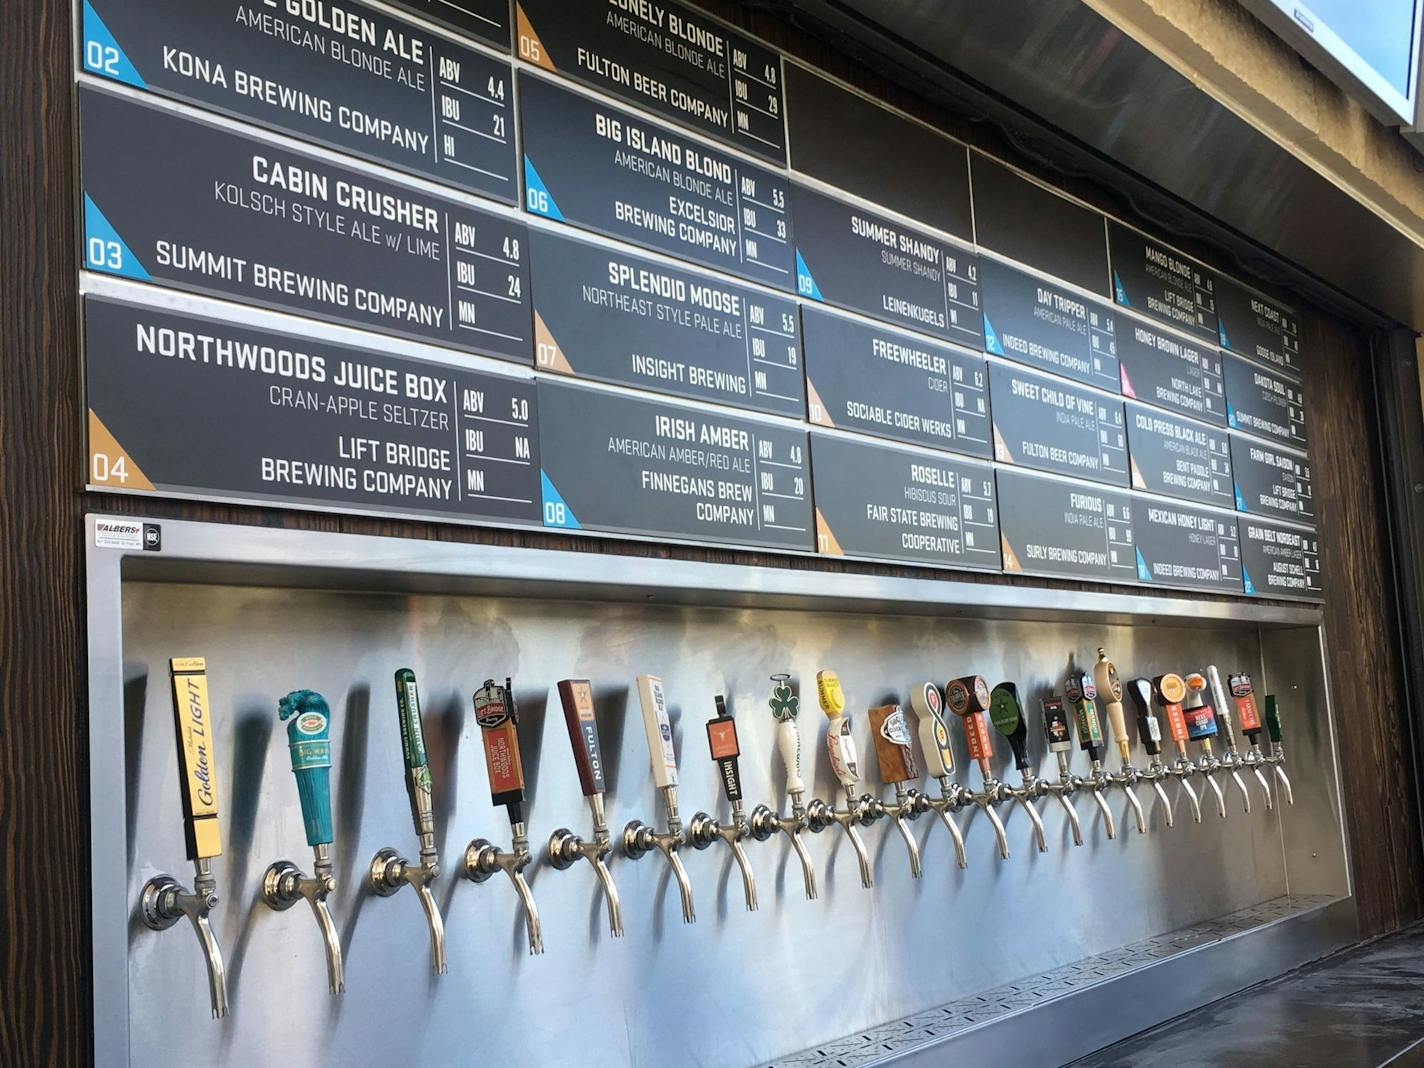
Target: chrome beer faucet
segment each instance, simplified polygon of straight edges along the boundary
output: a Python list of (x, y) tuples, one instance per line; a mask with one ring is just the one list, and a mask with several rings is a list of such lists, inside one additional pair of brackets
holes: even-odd
[(1093, 798), (1103, 818), (1106, 835), (1110, 840), (1116, 837), (1115, 820), (1103, 794), (1113, 781), (1102, 766), (1102, 759), (1105, 753), (1105, 744), (1096, 703), (1096, 688), (1092, 679), (1084, 672), (1070, 670), (1065, 683), (1065, 692), (1075, 717), (1080, 748), (1089, 754), (1092, 766), (1091, 777), (1087, 784), (1091, 786)]
[(944, 703), (942, 693), (936, 684), (928, 682), (918, 685), (911, 691), (911, 706), (918, 720), (918, 732), (921, 750), (929, 773), (939, 783), (940, 797), (932, 798), (925, 794), (919, 795), (918, 801), (922, 811), (934, 810), (950, 835), (954, 846), (957, 866), (961, 869), (967, 868), (967, 854), (963, 835), (957, 823), (950, 814), (963, 806), (967, 790), (951, 780), (956, 770), (948, 723), (944, 716)]
[(1199, 673), (1191, 673), (1184, 678), (1187, 693), (1182, 703), (1182, 709), (1187, 725), (1189, 738), (1200, 743), (1202, 747), (1202, 756), (1197, 766), (1216, 796), (1219, 815), (1223, 820), (1228, 816), (1224, 793), (1214, 778), (1213, 773), (1222, 766), (1214, 754), (1212, 741), (1218, 730), (1216, 712), (1206, 700), (1207, 682), (1205, 676)]
[(622, 841), (625, 856), (634, 861), (655, 849), (664, 856), (679, 886), (683, 921), (687, 925), (696, 920), (693, 894), (687, 873), (678, 854), (679, 848), (687, 842), (679, 813), (677, 796), (678, 770), (665, 694), (661, 679), (650, 675), (639, 675), (636, 679), (654, 783), (663, 796), (667, 825), (666, 831), (660, 833), (637, 819), (629, 822), (624, 829)]
[(775, 687), (769, 705), (777, 724), (777, 746), (787, 775), (787, 790), (792, 809), (790, 817), (774, 812), (766, 805), (758, 805), (751, 814), (750, 826), (753, 837), (760, 841), (766, 841), (779, 831), (787, 834), (802, 866), (805, 894), (809, 901), (817, 898), (817, 890), (815, 872), (801, 832), (809, 828), (809, 819), (804, 801), (805, 786), (800, 767), (800, 736), (795, 722), (799, 712), (799, 700), (790, 686), (791, 676), (783, 673), (771, 676)]
[(1161, 761), (1162, 737), (1160, 722), (1153, 708), (1153, 686), (1150, 679), (1138, 678), (1128, 682), (1126, 690), (1136, 710), (1139, 737), (1150, 760), (1148, 770), (1139, 776), (1145, 781), (1149, 782), (1161, 802), (1167, 828), (1175, 827), (1173, 806), (1165, 791), (1162, 780), (1171, 774)]
[(807, 809), (810, 830), (817, 833), (834, 823), (844, 828), (857, 857), (862, 885), (866, 888), (873, 887), (873, 874), (866, 846), (857, 828), (869, 820), (868, 795), (857, 796), (856, 789), (860, 782), (860, 765), (850, 717), (845, 715), (846, 701), (839, 677), (834, 671), (824, 670), (817, 673), (817, 690), (820, 707), (828, 719), (827, 748), (832, 769), (844, 791), (846, 802), (846, 811), (840, 811), (833, 800), (829, 803), (818, 799), (810, 802)]
[(440, 860), (435, 840), (431, 777), (423, 737), (423, 727), (416, 675), (409, 669), (399, 669), (394, 677), (407, 790), (413, 824), (419, 843), (419, 864), (412, 863), (391, 846), (378, 850), (369, 867), (368, 882), (371, 890), (380, 897), (391, 897), (407, 884), (416, 892), (428, 925), (432, 968), (437, 976), (447, 971), (443, 920), (431, 889), (440, 872)]
[[(1230, 771), (1233, 780), (1241, 795), (1245, 813), (1249, 815), (1251, 811), (1251, 801), (1248, 789), (1239, 769), (1246, 765), (1238, 749), (1226, 692), (1216, 665), (1208, 665), (1206, 672), (1219, 732), (1226, 750), (1221, 759), (1221, 766)], [(1267, 808), (1272, 806), (1268, 795), (1266, 800)]]
[(497, 872), (503, 871), (511, 881), (524, 909), (530, 955), (543, 954), (542, 928), (536, 904), (523, 872), (532, 860), (525, 820), (525, 781), (518, 732), (518, 715), (511, 679), (507, 678), (503, 687), (489, 678), (473, 696), (475, 717), (481, 731), (492, 804), (505, 806), (511, 827), (512, 851), (503, 851), (484, 838), (471, 840), (464, 853), (463, 874), (475, 883), (483, 883)]
[(1284, 769), (1285, 753), (1283, 742), (1281, 715), (1277, 700), (1274, 695), (1266, 695), (1265, 724), (1271, 744), (1271, 754), (1268, 760), (1272, 765), (1288, 804), (1294, 806), (1293, 793), (1290, 781)]
[(995, 807), (1002, 802), (1004, 788), (994, 775), (991, 763), (992, 745), (985, 716), (991, 701), (990, 691), (986, 680), (982, 676), (975, 675), (961, 678), (948, 683), (945, 689), (947, 702), (951, 710), (961, 718), (967, 738), (969, 755), (978, 764), (983, 782), (983, 791), (979, 793), (965, 792), (965, 799), (974, 802), (990, 821), (993, 828), (1001, 858), (1008, 859), (1010, 854), (1006, 831)]
[(270, 865), (263, 876), (262, 895), (264, 902), (275, 911), (285, 911), (301, 900), (308, 901), (324, 940), (330, 994), (341, 994), (344, 990), (343, 950), (326, 900), (336, 887), (331, 851), (334, 835), (330, 789), (331, 746), (330, 741), (330, 710), (326, 699), (312, 690), (290, 692), (278, 705), (279, 720), (286, 721), (291, 765), (296, 780), (307, 841), (314, 851), (313, 876), (307, 876), (292, 862), (283, 859)]
[(1099, 648), (1097, 661), (1094, 668), (1095, 688), (1104, 701), (1110, 731), (1121, 758), (1121, 771), (1111, 779), (1122, 785), (1135, 817), (1136, 825), (1140, 835), (1147, 831), (1145, 815), (1134, 788), (1141, 774), (1131, 764), (1131, 739), (1128, 733), (1122, 699), (1123, 688), (1115, 664), (1107, 658), (1104, 648)]
[(1041, 700), (1042, 724), (1048, 749), (1057, 759), (1059, 778), (1056, 783), (1044, 783), (1043, 787), (1059, 800), (1069, 822), (1075, 846), (1083, 846), (1080, 820), (1071, 799), (1074, 792), (1081, 786), (1081, 781), (1071, 773), (1071, 757), (1073, 746), (1072, 731), (1069, 717), (1060, 698), (1053, 696)]
[(1261, 767), (1270, 763), (1261, 749), (1259, 740), (1262, 729), (1261, 717), (1255, 701), (1254, 689), (1250, 675), (1243, 673), (1230, 675), (1229, 686), (1236, 705), (1238, 720), (1251, 748), (1249, 753), (1242, 757), (1242, 764), (1252, 770), (1263, 792), (1263, 798), (1268, 812), (1273, 808), (1274, 800), (1269, 781)]
[(1015, 683), (1003, 682), (991, 691), (990, 718), (1001, 735), (1009, 742), (1021, 780), (1020, 788), (1005, 787), (1006, 792), (1016, 800), (1030, 818), (1039, 852), (1048, 852), (1045, 828), (1034, 801), (1043, 791), (1034, 774), (1027, 747), (1027, 726)]
[(717, 716), (707, 722), (706, 727), (710, 753), (718, 768), (724, 794), (731, 807), (730, 820), (723, 825), (707, 813), (699, 812), (689, 821), (689, 842), (698, 850), (707, 848), (712, 842), (721, 839), (731, 850), (741, 872), (747, 911), (756, 911), (758, 907), (755, 877), (742, 843), (751, 834), (743, 809), (743, 799), (738, 761), (740, 753), (735, 722), (722, 695), (715, 696)]
[(868, 713), (872, 731), (872, 736), (882, 781), (893, 787), (896, 798), (894, 804), (886, 804), (881, 798), (872, 796), (866, 806), (867, 818), (871, 822), (888, 815), (893, 821), (907, 848), (912, 878), (920, 878), (922, 871), (920, 852), (907, 821), (916, 819), (920, 811), (916, 797), (905, 785), (920, 780), (921, 772), (915, 760), (910, 729), (902, 708), (898, 703), (871, 708)]
[(589, 680), (563, 680), (557, 685), (583, 794), (588, 800), (593, 820), (593, 839), (585, 840), (566, 828), (555, 830), (548, 841), (549, 862), (558, 870), (567, 870), (581, 858), (587, 860), (594, 869), (605, 894), (611, 937), (623, 937), (623, 927), (619, 894), (605, 861), (613, 849), (604, 809), (605, 776), (591, 686)]
[(1153, 679), (1154, 697), (1162, 711), (1178, 754), (1177, 759), (1168, 771), (1176, 777), (1192, 808), (1195, 823), (1202, 823), (1202, 813), (1199, 798), (1190, 781), (1191, 776), (1196, 773), (1197, 767), (1188, 755), (1188, 730), (1181, 703), (1186, 694), (1186, 685), (1182, 677), (1174, 673), (1166, 673)]
[(216, 763), (205, 658), (171, 658), (170, 673), (175, 724), (179, 746), (181, 795), (187, 855), (196, 869), (191, 892), (166, 873), (150, 879), (142, 889), (140, 915), (147, 928), (162, 932), (186, 917), (192, 925), (206, 959), (212, 1018), (226, 1017), (229, 1011), (223, 954), (210, 924), (210, 914), (219, 900), (210, 861), (221, 854), (221, 834), (215, 772)]

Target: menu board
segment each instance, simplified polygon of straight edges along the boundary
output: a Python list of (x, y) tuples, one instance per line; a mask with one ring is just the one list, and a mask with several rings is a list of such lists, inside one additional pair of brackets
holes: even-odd
[(539, 522), (538, 432), (532, 379), (490, 374), (207, 318), (89, 297), (84, 300), (90, 470), (88, 481), (95, 489), (187, 495), (366, 511), (531, 524)]
[(793, 300), (616, 249), (535, 228), (530, 233), (536, 366), (546, 370), (787, 415), (804, 417), (805, 403), (797, 309)]
[(975, 151), (971, 155), (976, 240), (980, 245), (1093, 293), (1105, 295), (1108, 276), (1107, 248), (1104, 238), (1104, 221), (1102, 215), (1070, 200), (993, 159)]
[(1117, 223), (1109, 222), (1108, 227), (1114, 298), (1119, 304), (1175, 326), (1214, 343), (1218, 334), (1215, 298), (1215, 275), (1173, 250)]
[(985, 362), (981, 356), (921, 337), (807, 306), (802, 311), (809, 418), (816, 425), (857, 430), (879, 436), (985, 457), (990, 456), (988, 386)]
[(787, 94), (797, 120), (789, 125), (791, 165), (795, 170), (965, 240), (973, 240), (974, 222), (966, 147), (929, 127), (900, 115), (793, 62), (786, 66)]
[(1114, 392), (1120, 389), (1119, 361), (1116, 348), (1114, 311), (1087, 300), (1064, 287), (1013, 268), (988, 256), (979, 260), (985, 350), (991, 353)]
[(533, 214), (569, 223), (785, 289), (792, 288), (792, 240), (787, 181), (778, 174), (707, 147), (664, 126), (523, 73), (519, 78), (525, 174), (525, 208)]
[[(507, 51), (510, 45), (509, 0), (384, 0), (392, 5), (409, 10), (495, 45)], [(286, 0), (289, 7), (293, 0)]]
[(812, 548), (810, 491), (806, 433), (777, 424), (730, 417), (719, 411), (542, 379), (538, 386), (542, 467), (542, 510), (544, 526), (800, 550)]
[(1005, 572), (1132, 583), (1137, 579), (1132, 517), (1135, 505), (1129, 493), (1001, 468), (996, 473), (1003, 565)]
[(1242, 512), (1313, 523), (1315, 516), (1309, 462), (1304, 456), (1285, 449), (1273, 447), (1233, 433), (1230, 438), (1236, 508)]
[(997, 361), (990, 361), (989, 373), (995, 461), (1125, 486), (1130, 481), (1122, 402), (1051, 377), (1025, 371)]
[(802, 297), (861, 312), (889, 323), (921, 331), (977, 349), (982, 347), (982, 320), (978, 284), (978, 257), (928, 234), (797, 184), (793, 186), (792, 198), (796, 228), (796, 291)]
[(1000, 557), (993, 473), (989, 466), (925, 450), (877, 444), (822, 432), (811, 432), (815, 479), (816, 545), (821, 554), (878, 558), (941, 566), (999, 569)]
[(1298, 377), (1301, 373), (1298, 317), (1289, 309), (1257, 294), (1238, 283), (1228, 279), (1219, 279), (1217, 290), (1220, 344), (1227, 349)]
[(84, 6), (81, 65), (90, 73), (208, 107), (511, 203), (518, 197), (511, 64), (457, 44), (414, 23), (353, 0), (337, 6), (310, 3), (252, 4), (237, 0), (89, 0)]
[(1134, 530), (1139, 582), (1239, 594), (1243, 591), (1240, 548), (1236, 518), (1215, 511), (1154, 500), (1139, 499), (1134, 502)]
[(1237, 520), (1240, 533), (1244, 592), (1248, 595), (1321, 601), (1323, 592), (1320, 571), (1318, 539), (1311, 531), (1243, 516)]
[(1233, 507), (1231, 451), (1226, 434), (1187, 420), (1169, 416), (1133, 402), (1126, 406), (1133, 487), (1185, 500)]
[(1222, 357), (1226, 390), (1227, 421), (1231, 428), (1250, 432), (1304, 449), (1307, 444), (1306, 422), (1303, 391), (1300, 385), (1284, 375), (1228, 353)]
[(548, 70), (577, 80), (783, 165), (785, 161), (785, 123), (781, 56), (692, 9), (671, 0), (601, 3), (572, 3), (567, 0), (516, 0), (518, 57)]
[(1222, 426), (1226, 424), (1225, 404), (1220, 353), (1213, 345), (1202, 345), (1125, 315), (1118, 318), (1118, 354), (1120, 361), (1121, 391), (1125, 396)]
[(531, 348), (524, 226), (506, 218), (371, 177), (356, 170), (86, 86), (80, 89), (84, 218), (80, 261), (90, 270), (179, 287), (528, 362)]

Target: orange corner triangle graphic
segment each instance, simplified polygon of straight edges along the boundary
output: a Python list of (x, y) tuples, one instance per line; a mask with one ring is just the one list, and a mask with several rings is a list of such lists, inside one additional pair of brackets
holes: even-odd
[(577, 375), (537, 309), (534, 313), (534, 321), (537, 363), (539, 367), (572, 376)]
[(814, 384), (808, 376), (807, 380), (807, 397), (811, 422), (817, 425), (827, 427), (834, 427), (835, 425), (829, 414), (828, 410)]
[(1145, 480), (1135, 459), (1130, 459), (1131, 472), (1131, 476), (1133, 488), (1145, 490), (1149, 488)]
[(825, 555), (844, 556), (844, 551), (819, 508), (816, 508), (817, 546), (819, 552)]
[[(94, 411), (90, 409), (88, 413), (88, 433), (90, 460), (90, 479), (93, 484), (105, 488), (155, 492), (155, 487), (134, 460), (118, 442)], [(100, 482), (95, 473), (101, 470), (108, 476)], [(104, 462), (97, 462), (101, 456)]]
[(1021, 572), (1023, 568), (1021, 563), (1006, 537), (1001, 534), (1001, 545), (1003, 557), (1003, 566), (1006, 571)]
[(994, 459), (998, 462), (1008, 464), (1017, 464), (1009, 449), (1005, 440), (998, 427), (993, 425)]
[(518, 39), (518, 53), (520, 57), (541, 67), (550, 72), (557, 73), (557, 69), (524, 10), (522, 4), (516, 4), (516, 23)]

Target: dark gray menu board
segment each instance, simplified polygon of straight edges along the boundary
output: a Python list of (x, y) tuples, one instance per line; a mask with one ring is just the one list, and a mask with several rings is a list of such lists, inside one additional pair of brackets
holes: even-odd
[(1117, 303), (1176, 326), (1204, 339), (1215, 341), (1218, 333), (1215, 302), (1215, 275), (1173, 250), (1117, 223), (1109, 222), (1108, 226), (1114, 297)]
[(904, 117), (805, 68), (789, 62), (785, 69), (790, 110), (789, 131), (791, 166), (798, 171), (948, 233), (972, 240), (975, 229), (965, 146), (924, 125)]
[(1233, 433), (1230, 437), (1236, 508), (1242, 512), (1313, 523), (1315, 517), (1309, 460), (1302, 455)]
[(1231, 428), (1250, 432), (1304, 449), (1307, 445), (1306, 420), (1302, 387), (1290, 378), (1227, 352), (1222, 358), (1226, 391), (1227, 422)]
[(82, 182), (85, 211), (81, 263), (90, 270), (185, 288), (529, 362), (531, 321), (525, 262), (525, 228), (518, 222), (370, 177), (361, 172), (96, 89), (80, 87)]
[(1001, 468), (996, 473), (1004, 571), (1008, 572), (1134, 583), (1137, 577), (1132, 517), (1134, 505), (1130, 494)]
[(1101, 296), (1107, 292), (1108, 268), (1103, 216), (1037, 183), (997, 161), (976, 152), (971, 154), (976, 241), (979, 245)]
[(1227, 425), (1220, 351), (1213, 345), (1198, 344), (1125, 315), (1117, 320), (1117, 350), (1120, 362), (1121, 392), (1128, 397), (1185, 414), (1218, 425)]
[(785, 163), (785, 130), (781, 56), (678, 2), (658, 0), (517, 0), (517, 55), (553, 73), (565, 75), (779, 163)]
[(1254, 358), (1271, 367), (1300, 377), (1299, 320), (1295, 314), (1286, 308), (1255, 293), (1230, 279), (1218, 278), (1217, 293), (1220, 345), (1237, 353)]
[(538, 387), (541, 439), (544, 526), (803, 550), (812, 549), (812, 514), (806, 432), (728, 416), (721, 412), (542, 379)]
[(1240, 594), (1243, 589), (1237, 519), (1214, 511), (1139, 498), (1133, 502), (1134, 530), (1139, 582)]
[(86, 366), (91, 486), (98, 488), (264, 501), (478, 520), (538, 523), (538, 431), (532, 380), (480, 373), (426, 361), (346, 347), (304, 336), (86, 297)]
[(1024, 371), (996, 361), (989, 362), (989, 373), (995, 461), (1124, 486), (1130, 481), (1122, 402), (1052, 377)]
[[(509, 0), (385, 0), (395, 6), (410, 10), (452, 28), (469, 34), (507, 50), (510, 46)], [(281, 0), (289, 7), (297, 5), (306, 6), (305, 0)]]
[(512, 203), (518, 198), (511, 64), (464, 47), (412, 23), (353, 0), (336, 5), (301, 2), (248, 3), (243, 0), (87, 0), (84, 9), (81, 61), (85, 71), (228, 113)]
[(1244, 591), (1247, 595), (1323, 601), (1323, 589), (1320, 572), (1318, 540), (1313, 532), (1242, 516), (1239, 520)]
[(1069, 377), (1116, 393), (1120, 390), (1119, 365), (1116, 349), (1114, 310), (1083, 299), (1076, 293), (987, 257), (980, 257), (979, 272), (983, 305), (984, 348), (990, 353)]
[(788, 290), (793, 288), (793, 245), (786, 179), (773, 172), (709, 148), (668, 128), (521, 72), (519, 80), (525, 175), (525, 209), (534, 214), (573, 224)]
[(1231, 450), (1226, 433), (1129, 402), (1126, 406), (1133, 487), (1182, 499), (1233, 507)]
[(919, 449), (882, 445), (824, 433), (811, 432), (815, 488), (817, 548), (822, 554), (868, 557), (963, 568), (999, 569), (1000, 553), (993, 474), (991, 466)]
[(812, 424), (858, 430), (885, 437), (988, 458), (990, 454), (987, 369), (981, 356), (898, 331), (807, 306), (802, 311), (809, 417)]
[(975, 348), (982, 347), (982, 320), (978, 284), (978, 256), (884, 217), (798, 185), (793, 186), (792, 197), (796, 227), (796, 291), (803, 297), (862, 312), (888, 323), (908, 327)]
[(802, 372), (797, 307), (793, 300), (614, 249), (536, 229), (530, 232), (536, 366), (546, 370), (799, 417), (805, 415), (805, 386)]

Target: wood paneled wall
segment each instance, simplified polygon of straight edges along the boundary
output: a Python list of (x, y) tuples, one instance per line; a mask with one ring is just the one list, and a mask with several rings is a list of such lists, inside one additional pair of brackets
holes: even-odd
[[(565, 536), (84, 494), (82, 395), (77, 329), (74, 134), (70, 8), (68, 0), (32, 0), (8, 9), (0, 49), (0, 325), (5, 365), (0, 370), (0, 698), (0, 855), (9, 873), (0, 905), (0, 1065), (81, 1064), (91, 1059), (87, 866), (87, 695), (85, 691), (82, 515), (94, 511), (423, 538), (750, 563), (818, 570), (916, 575), (916, 569), (760, 556), (729, 551), (577, 539)], [(1424, 865), (1401, 707), (1394, 698), (1402, 684), (1395, 628), (1366, 337), (1331, 319), (1307, 316), (1313, 461), (1322, 537), (1332, 678), (1338, 681), (1370, 678), (1364, 700), (1343, 702), (1338, 711), (1355, 879), (1366, 932), (1387, 931), (1424, 914)], [(767, 15), (715, 0), (710, 5), (788, 49), (1012, 160), (1015, 154), (998, 134), (928, 107)], [(1074, 194), (1126, 216), (1111, 190), (1071, 187)], [(978, 581), (1030, 583), (1011, 576), (976, 576)], [(1210, 249), (1188, 247), (1210, 261)]]

